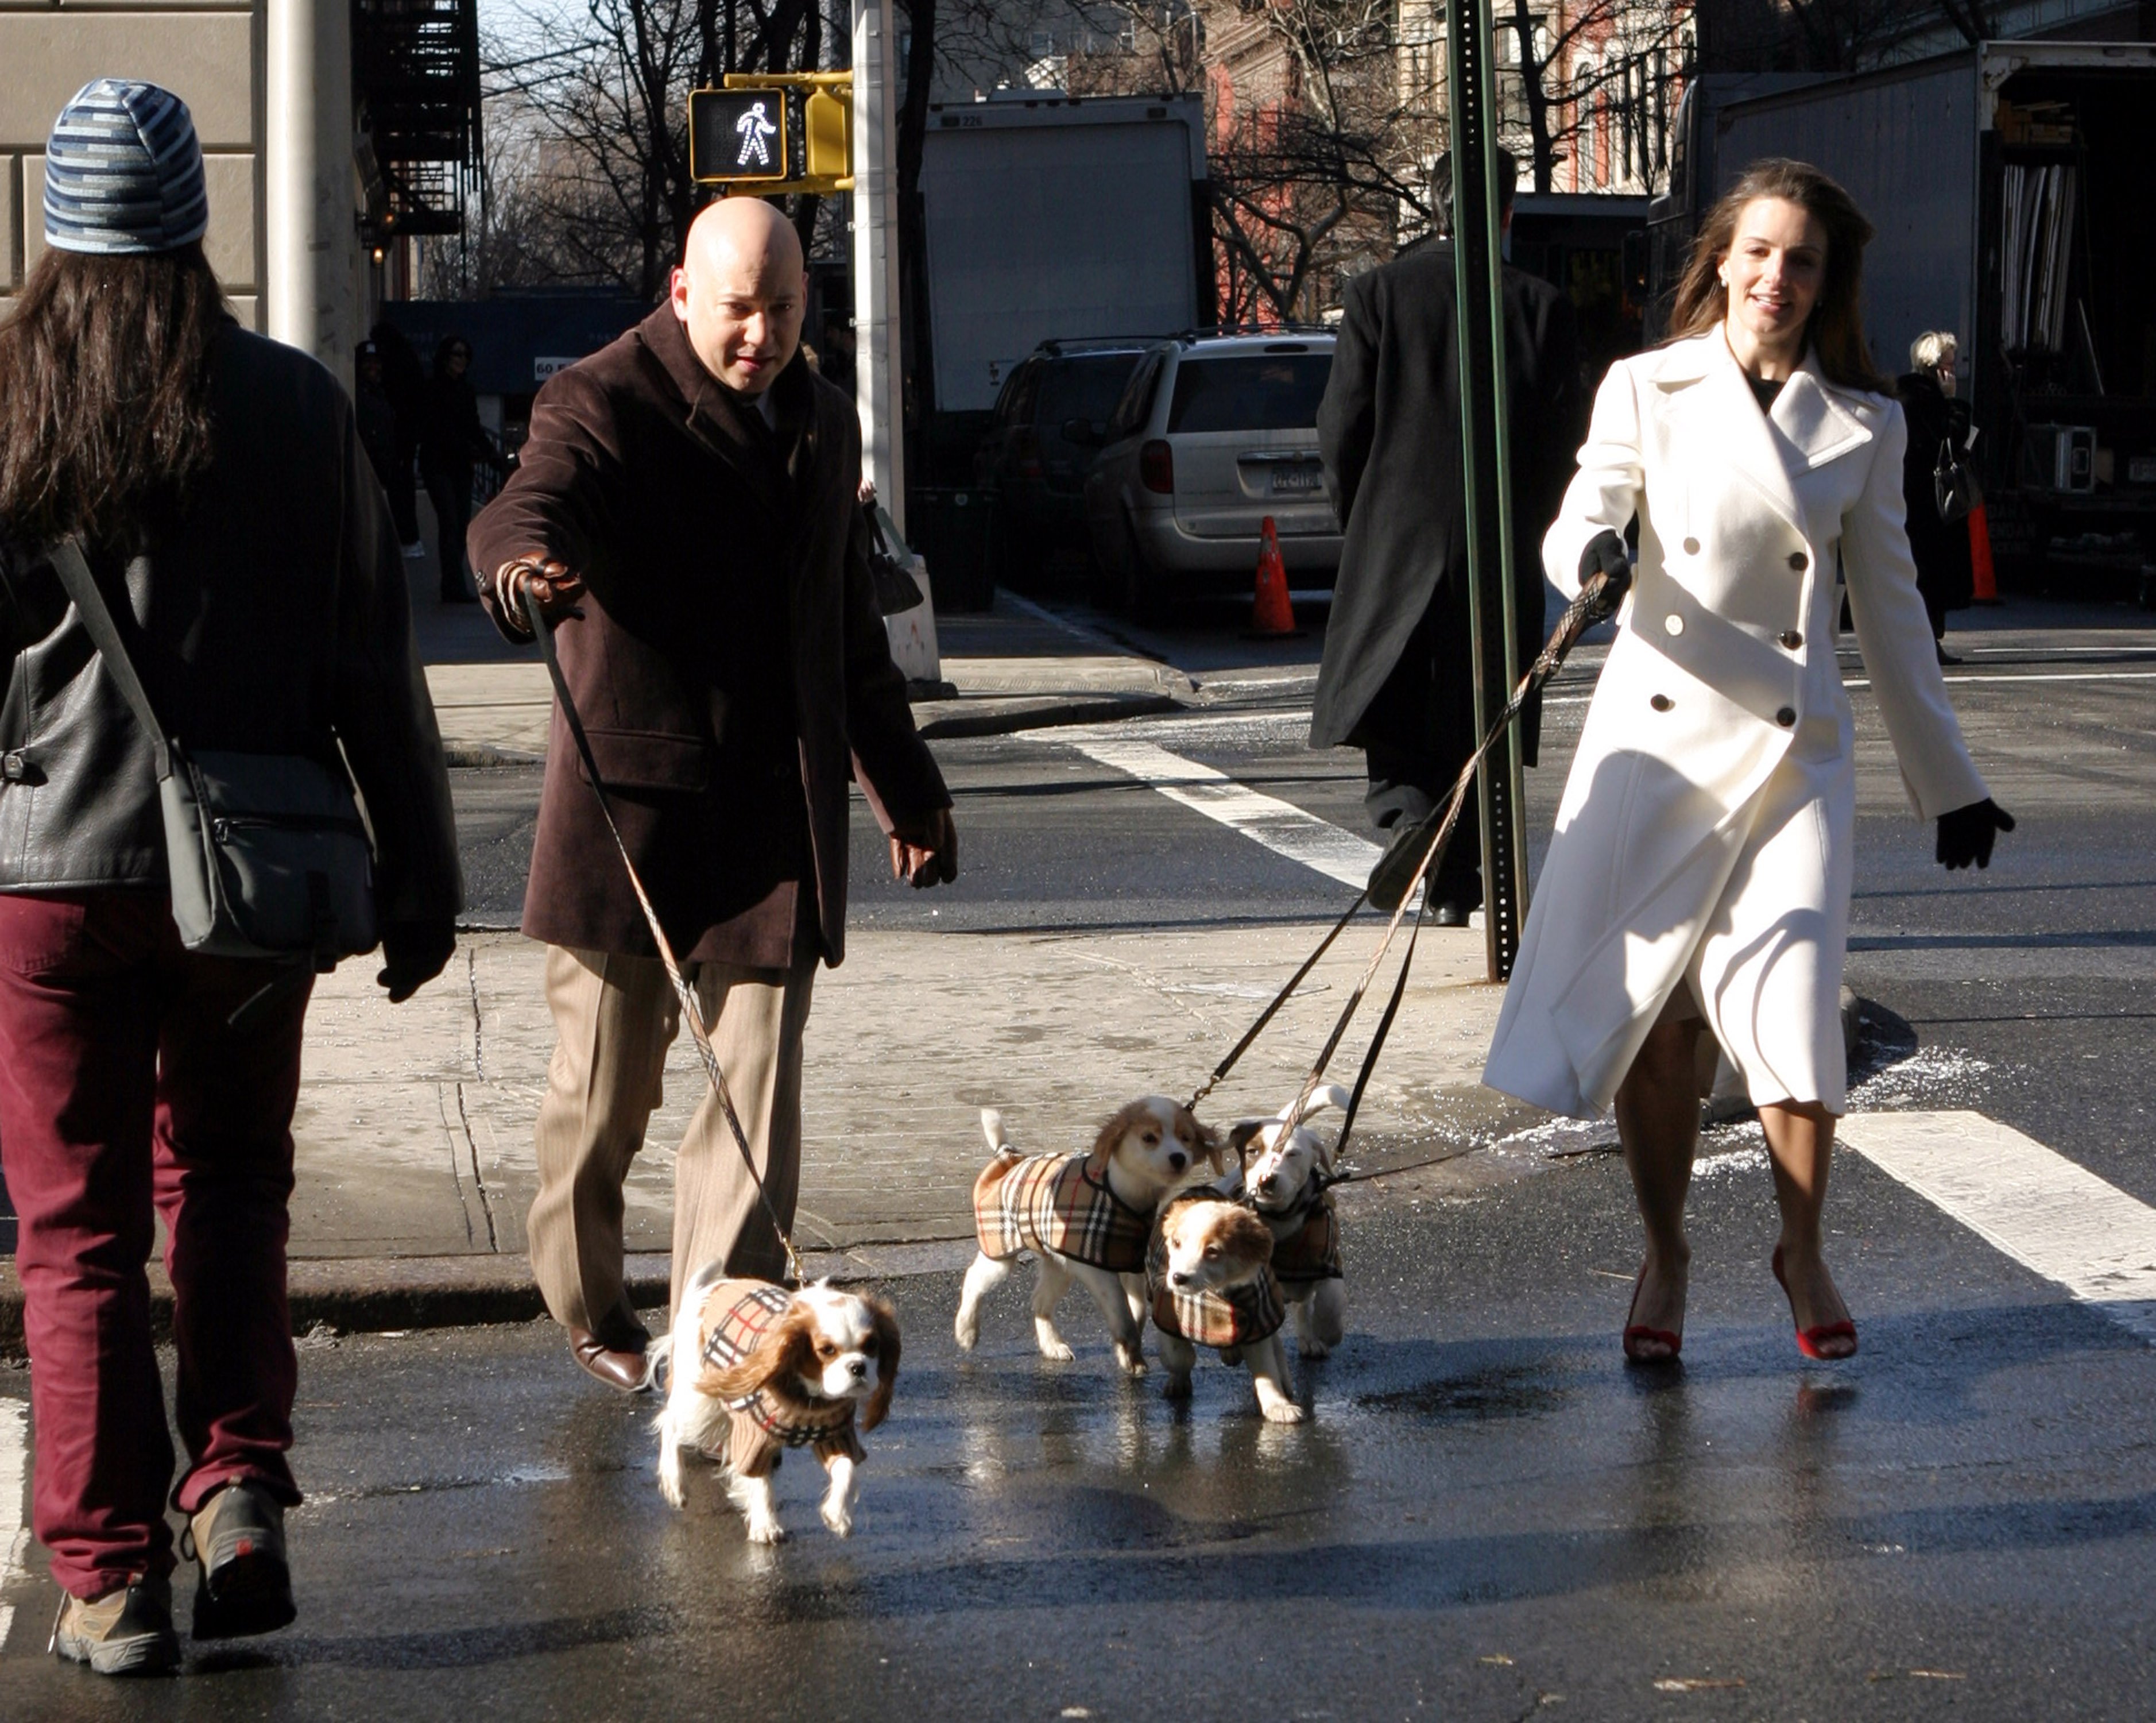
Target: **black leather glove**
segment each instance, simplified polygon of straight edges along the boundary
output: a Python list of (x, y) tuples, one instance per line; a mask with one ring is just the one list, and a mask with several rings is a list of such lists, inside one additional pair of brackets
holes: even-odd
[(2014, 818), (1987, 797), (1984, 800), (1949, 811), (1938, 818), (1935, 857), (1948, 871), (1959, 870), (1973, 863), (1979, 869), (1988, 868), (1997, 832), (2011, 832), (2016, 825)]
[(1589, 600), (1590, 622), (1604, 622), (1614, 615), (1632, 582), (1632, 566), (1622, 537), (1607, 529), (1591, 540), (1583, 552), (1578, 571), (1583, 592)]
[(454, 921), (393, 923), (382, 928), (382, 946), (384, 966), (377, 975), (377, 984), (386, 988), (391, 1004), (400, 1004), (413, 996), (420, 987), (442, 973), (456, 949)]

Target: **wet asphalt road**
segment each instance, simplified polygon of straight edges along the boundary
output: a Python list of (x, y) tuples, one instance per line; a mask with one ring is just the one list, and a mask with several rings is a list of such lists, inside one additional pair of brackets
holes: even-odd
[[(1075, 1364), (1044, 1364), (1024, 1345), (1023, 1276), (989, 1306), (982, 1352), (962, 1360), (949, 1336), (952, 1276), (898, 1283), (906, 1361), (892, 1420), (870, 1438), (858, 1535), (840, 1544), (815, 1520), (814, 1468), (791, 1462), (779, 1487), (793, 1543), (752, 1551), (707, 1474), (679, 1516), (656, 1494), (649, 1414), (584, 1381), (547, 1327), (344, 1339), (303, 1351), (298, 1467), (311, 1498), (291, 1525), (303, 1618), (287, 1634), (195, 1658), (185, 1679), (119, 1691), (40, 1658), (52, 1597), (34, 1551), (0, 1655), (0, 1718), (2143, 1718), (2156, 1708), (2156, 1352), (1853, 1155), (1836, 1159), (1830, 1247), (1864, 1345), (1846, 1365), (1804, 1364), (1764, 1263), (1775, 1223), (1757, 1134), (1736, 1128), (1707, 1142), (1693, 1199), (1693, 1291), (1681, 1370), (1627, 1372), (1616, 1345), (1639, 1245), (1614, 1157), (1499, 1150), (1345, 1193), (1352, 1334), (1333, 1360), (1297, 1373), (1312, 1418), (1295, 1430), (1263, 1426), (1243, 1376), (1209, 1362), (1187, 1411), (1111, 1378), (1098, 1328), (1070, 1308)], [(1970, 682), (1954, 690), (1975, 752), (2022, 825), (1982, 879), (1942, 875), (1897, 804), (1891, 762), (1861, 695), (1861, 825), (1850, 979), (1878, 1007), (1861, 1059), (1865, 1108), (1970, 1108), (2014, 1125), (2148, 1204), (2156, 936), (2156, 635), (2092, 636), (2071, 615), (2050, 631), (1972, 639), (1970, 674), (2058, 677), (2109, 666), (2140, 681)], [(959, 887), (919, 896), (875, 880), (875, 835), (857, 830), (857, 924), (964, 929), (1306, 918), (1337, 903), (1331, 884), (1038, 735), (942, 745), (968, 848)], [(1143, 734), (1338, 824), (1359, 830), (1353, 759), (1305, 751), (1292, 679), (1203, 722), (1149, 720)], [(460, 774), (459, 806), (473, 875), (513, 911), (536, 778)], [(1545, 831), (1580, 712), (1552, 707), (1548, 768), (1530, 778), (1530, 813)]]
[(1702, 1178), (1691, 1320), (1681, 1370), (1627, 1372), (1614, 1345), (1633, 1246), (1614, 1159), (1584, 1157), (1466, 1193), (1436, 1184), (1350, 1214), (1354, 1334), (1332, 1360), (1297, 1372), (1311, 1422), (1265, 1427), (1242, 1373), (1206, 1362), (1187, 1411), (1111, 1377), (1098, 1332), (1073, 1320), (1077, 1361), (1055, 1366), (1029, 1355), (1017, 1287), (989, 1307), (981, 1352), (962, 1360), (948, 1335), (954, 1278), (926, 1277), (896, 1289), (907, 1344), (894, 1416), (870, 1441), (857, 1535), (840, 1543), (815, 1521), (814, 1469), (792, 1460), (779, 1479), (791, 1543), (753, 1551), (706, 1473), (679, 1515), (656, 1493), (648, 1412), (582, 1380), (544, 1326), (346, 1340), (304, 1354), (301, 1474), (312, 1498), (291, 1522), (303, 1618), (285, 1635), (197, 1657), (182, 1680), (118, 1690), (34, 1655), (44, 1623), (19, 1619), (0, 1669), (0, 1715), (60, 1723), (135, 1717), (1237, 1719), (1580, 1716), (1813, 1719), (2147, 1716), (2156, 1668), (2155, 1355), (2102, 1319), (2067, 1304), (1861, 1163), (1843, 1173), (1835, 1245), (1866, 1349), (1844, 1366), (1803, 1365), (1763, 1261), (1774, 1231), (1763, 1176), (1731, 1165)]

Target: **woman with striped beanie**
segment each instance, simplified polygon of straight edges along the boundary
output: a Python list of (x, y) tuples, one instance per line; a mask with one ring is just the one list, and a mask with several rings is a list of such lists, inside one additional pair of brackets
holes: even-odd
[[(154, 84), (100, 77), (69, 100), (49, 135), (43, 203), (46, 244), (0, 331), (0, 1159), (15, 1206), (36, 1443), (32, 1521), (63, 1593), (53, 1648), (103, 1674), (157, 1673), (181, 1661), (170, 1597), (176, 1554), (164, 1513), (175, 1464), (152, 1335), (146, 1266), (158, 1214), (166, 1222), (182, 1469), (170, 1499), (188, 1519), (181, 1551), (199, 1566), (191, 1626), (198, 1640), (264, 1633), (295, 1618), (282, 1516), (300, 1498), (288, 1463), (295, 1378), (285, 1255), (303, 1026), (312, 974), (272, 959), (211, 956), (183, 947), (172, 915), (154, 738), (91, 630), (110, 625), (159, 728), (198, 754), (214, 749), (347, 761), (372, 826), (376, 906), (393, 1001), (439, 972), (451, 952), (460, 890), (439, 739), (412, 642), (402, 554), (342, 389), (313, 358), (239, 328), (200, 245), (209, 217), (201, 150), (185, 103)], [(95, 584), (91, 624), (74, 601)]]

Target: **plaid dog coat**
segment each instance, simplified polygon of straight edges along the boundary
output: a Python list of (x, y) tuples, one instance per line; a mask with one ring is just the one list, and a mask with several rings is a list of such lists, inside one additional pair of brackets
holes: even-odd
[[(1255, 1343), (1276, 1334), (1285, 1322), (1286, 1310), (1278, 1282), (1270, 1267), (1263, 1268), (1254, 1280), (1224, 1291), (1179, 1292), (1168, 1283), (1168, 1249), (1164, 1227), (1156, 1225), (1149, 1241), (1146, 1268), (1152, 1319), (1161, 1331), (1185, 1339), (1194, 1344), (1224, 1349)], [(1202, 1188), (1168, 1203), (1162, 1211), (1162, 1220), (1183, 1201), (1219, 1199), (1218, 1191)]]
[(1344, 1277), (1339, 1254), (1339, 1225), (1331, 1191), (1324, 1189), (1293, 1209), (1277, 1214), (1256, 1207), (1246, 1195), (1245, 1200), (1272, 1232), (1276, 1244), (1270, 1264), (1276, 1278), (1286, 1285), (1299, 1287)]
[(1081, 1154), (1045, 1154), (1019, 1159), (995, 1184), (975, 1196), (977, 1232), (981, 1252), (993, 1260), (1007, 1260), (1025, 1249), (1046, 1249), (1076, 1262), (1116, 1273), (1139, 1273), (1146, 1265), (1152, 1216), (1122, 1203), (1102, 1177), (1096, 1179)]
[[(721, 1400), (732, 1417), (726, 1463), (742, 1477), (763, 1477), (776, 1467), (783, 1448), (812, 1446), (820, 1460), (841, 1453), (858, 1463), (866, 1457), (855, 1427), (855, 1402), (781, 1394), (767, 1385), (747, 1396)], [(792, 1295), (784, 1288), (761, 1281), (725, 1281), (713, 1287), (709, 1306), (718, 1313), (701, 1354), (704, 1366), (714, 1371), (727, 1371), (755, 1352), (788, 1309)]]

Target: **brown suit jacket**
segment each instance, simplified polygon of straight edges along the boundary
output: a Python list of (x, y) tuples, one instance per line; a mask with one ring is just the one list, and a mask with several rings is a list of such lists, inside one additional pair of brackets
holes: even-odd
[[(582, 615), (558, 625), (559, 656), (632, 856), (675, 949), (686, 959), (778, 968), (811, 951), (834, 964), (843, 959), (850, 777), (857, 778), (885, 830), (951, 805), (938, 769), (918, 735), (870, 594), (865, 527), (855, 497), (860, 465), (855, 406), (798, 358), (773, 385), (778, 429), (705, 371), (671, 307), (663, 305), (634, 330), (548, 382), (538, 396), (518, 471), (470, 528), (468, 547), (489, 610), (514, 639), (484, 576), (518, 555), (560, 559), (587, 582)], [(556, 711), (522, 925), (526, 935), (553, 944), (646, 956), (654, 948), (559, 710)]]

